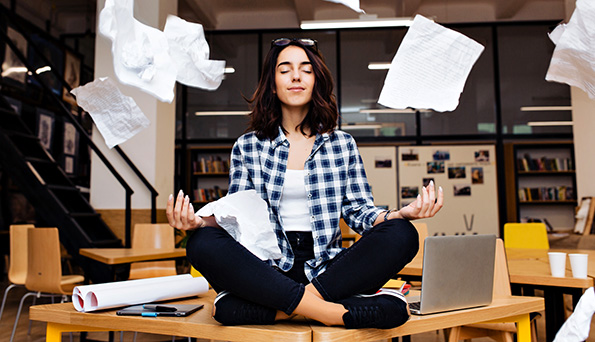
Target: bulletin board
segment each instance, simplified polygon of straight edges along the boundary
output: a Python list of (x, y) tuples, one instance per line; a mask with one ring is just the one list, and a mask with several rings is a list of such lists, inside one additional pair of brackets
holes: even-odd
[(448, 235), (499, 234), (498, 200), (495, 149), (494, 145), (465, 145), (463, 146), (415, 146), (399, 147), (398, 151), (399, 207), (404, 206), (414, 201), (424, 185), (433, 180), (436, 185), (436, 190), (441, 185), (444, 191), (444, 207), (435, 217), (419, 221), (427, 223), (429, 235)]

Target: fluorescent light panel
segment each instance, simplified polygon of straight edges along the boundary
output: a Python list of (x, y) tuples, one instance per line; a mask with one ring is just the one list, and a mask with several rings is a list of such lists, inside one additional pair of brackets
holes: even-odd
[(539, 121), (537, 122), (528, 122), (527, 125), (530, 126), (534, 127), (543, 126), (572, 126), (574, 122), (570, 121)]
[(231, 74), (235, 73), (235, 68), (230, 66), (224, 68), (224, 73), (227, 74)]
[(369, 62), (368, 69), (371, 70), (386, 70), (390, 69), (391, 63), (389, 62), (371, 62), (370, 64)]
[(250, 111), (200, 111), (195, 113), (196, 116), (239, 116), (246, 115), (250, 113)]
[(394, 27), (411, 26), (413, 22), (413, 18), (384, 18), (382, 19), (375, 19), (367, 20), (363, 19), (345, 20), (322, 20), (302, 21), (300, 27), (305, 30), (310, 29), (329, 29), (352, 28), (386, 27)]
[(520, 110), (523, 111), (568, 111), (572, 110), (572, 106), (528, 106), (526, 107), (521, 107)]
[(411, 109), (360, 109), (359, 111), (360, 113), (381, 114), (389, 114), (393, 113), (402, 114), (410, 114), (415, 113), (415, 110)]

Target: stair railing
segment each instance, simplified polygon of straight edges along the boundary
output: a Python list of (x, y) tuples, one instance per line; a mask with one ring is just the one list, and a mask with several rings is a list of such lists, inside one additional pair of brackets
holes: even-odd
[[(25, 66), (32, 75), (42, 87), (44, 91), (57, 105), (61, 110), (63, 115), (68, 118), (87, 143), (103, 163), (122, 186), (126, 192), (125, 207), (125, 247), (131, 247), (131, 197), (134, 192), (132, 189), (105, 156), (80, 124), (66, 107), (61, 99), (51, 91), (51, 90), (35, 72), (30, 64), (18, 48), (9, 38), (3, 27), (0, 32), (2, 39)], [(53, 74), (69, 92), (73, 89), (68, 84), (57, 71), (48, 59), (32, 41), (27, 33), (21, 28), (20, 24), (9, 18), (4, 7), (0, 6), (6, 19), (11, 21), (15, 28), (19, 31), (42, 60), (50, 67)], [(156, 199), (158, 193), (124, 152), (117, 145), (115, 149), (148, 189), (151, 193), (151, 222), (156, 223)]]

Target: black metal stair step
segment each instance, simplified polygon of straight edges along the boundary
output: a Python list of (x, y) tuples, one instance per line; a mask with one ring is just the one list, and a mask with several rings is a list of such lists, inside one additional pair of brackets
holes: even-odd
[(68, 214), (75, 219), (79, 219), (94, 218), (98, 218), (102, 215), (101, 214), (94, 212), (88, 212), (90, 213), (84, 212), (72, 212)]
[(29, 132), (24, 132), (13, 130), (11, 130), (7, 129), (3, 126), (1, 126), (7, 130), (5, 131), (8, 136), (12, 138), (14, 137), (18, 137), (22, 138), (29, 139), (32, 141), (36, 142), (40, 141), (38, 137)]
[(9, 135), (12, 132), (17, 132), (25, 134), (34, 135), (30, 130), (25, 124), (22, 120), (20, 116), (13, 112), (7, 110), (3, 108), (0, 108), (0, 125)]
[(77, 186), (65, 185), (51, 184), (47, 184), (48, 188), (49, 188), (52, 190), (70, 191), (75, 192), (79, 192), (78, 188), (75, 187)]
[(37, 158), (39, 157), (24, 156), (25, 160), (32, 163), (45, 163), (54, 165), (56, 164), (53, 160), (47, 159)]
[(38, 158), (44, 160), (51, 158), (47, 152), (40, 143), (38, 138), (33, 136), (20, 134), (16, 134), (9, 137), (12, 142), (22, 155), (29, 157)]

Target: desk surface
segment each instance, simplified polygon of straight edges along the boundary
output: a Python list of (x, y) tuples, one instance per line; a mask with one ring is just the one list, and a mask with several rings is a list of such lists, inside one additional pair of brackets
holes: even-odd
[(198, 303), (206, 305), (203, 309), (187, 317), (162, 317), (152, 318), (132, 316), (117, 316), (114, 310), (86, 313), (77, 312), (71, 303), (39, 305), (30, 307), (30, 318), (34, 320), (60, 324), (74, 325), (120, 331), (135, 331), (169, 335), (186, 336), (209, 339), (236, 341), (241, 340), (267, 341), (356, 341), (374, 340), (423, 332), (455, 326), (526, 314), (544, 309), (543, 298), (527, 297), (496, 298), (490, 306), (423, 316), (412, 316), (408, 322), (400, 327), (386, 330), (374, 329), (364, 329), (352, 330), (339, 327), (326, 327), (299, 317), (287, 322), (263, 326), (222, 326), (211, 317), (212, 305), (215, 294), (212, 290), (203, 297), (177, 301), (177, 303)]
[(187, 254), (185, 248), (167, 249), (143, 249), (121, 248), (79, 248), (79, 254), (92, 259), (109, 265), (122, 264), (143, 261), (147, 261), (163, 259), (169, 259), (183, 257)]
[[(515, 249), (507, 248), (506, 253), (511, 283), (550, 286), (581, 288), (588, 288), (594, 286), (593, 276), (595, 278), (595, 250), (582, 250), (560, 249), (543, 250), (535, 249)], [(567, 258), (566, 277), (560, 278), (551, 276), (547, 251), (554, 251), (570, 253), (584, 253), (589, 254), (588, 275), (587, 279), (573, 278), (569, 262)], [(399, 273), (403, 275), (422, 276), (422, 271), (423, 257), (418, 255)]]

